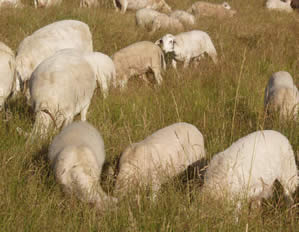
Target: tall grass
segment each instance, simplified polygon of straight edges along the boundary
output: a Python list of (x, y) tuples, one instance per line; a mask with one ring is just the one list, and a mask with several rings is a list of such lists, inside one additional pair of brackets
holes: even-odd
[[(131, 143), (141, 140), (158, 129), (179, 121), (189, 122), (197, 126), (204, 136), (206, 149), (209, 157), (226, 148), (237, 139), (259, 129), (272, 129), (281, 132), (289, 139), (296, 154), (299, 155), (299, 123), (280, 121), (278, 117), (269, 118), (265, 116), (263, 106), (264, 90), (271, 73), (281, 70), (289, 71), (298, 85), (299, 23), (299, 13), (289, 14), (264, 10), (264, 0), (227, 0), (239, 13), (232, 19), (201, 18), (191, 29), (199, 29), (205, 31), (211, 36), (219, 55), (219, 64), (214, 65), (210, 58), (201, 60), (200, 67), (180, 68), (176, 71), (169, 67), (163, 76), (164, 80), (162, 86), (158, 87), (153, 83), (148, 85), (137, 79), (130, 80), (128, 89), (123, 92), (113, 88), (108, 98), (104, 100), (99, 90), (94, 94), (87, 118), (103, 135), (108, 162), (114, 167), (121, 152)], [(237, 225), (233, 214), (234, 209), (226, 202), (217, 202), (200, 192), (195, 181), (185, 184), (177, 178), (164, 185), (154, 203), (144, 194), (139, 202), (129, 196), (115, 208), (102, 215), (93, 208), (78, 201), (74, 197), (64, 194), (56, 183), (47, 161), (47, 149), (51, 139), (26, 147), (26, 139), (16, 133), (16, 127), (20, 127), (29, 132), (33, 124), (33, 116), (23, 97), (8, 101), (8, 109), (13, 117), (6, 122), (6, 114), (0, 112), (0, 231), (241, 231), (286, 231), (299, 231), (299, 211), (298, 206), (291, 208), (285, 206), (278, 186), (275, 197), (265, 202), (262, 209), (244, 210)], [(88, 24), (93, 34), (94, 50), (111, 55), (118, 50), (136, 41), (144, 40), (155, 41), (167, 32), (161, 31), (151, 35), (135, 25), (134, 12), (128, 12), (124, 15), (115, 12), (110, 1), (102, 1), (102, 7), (97, 9), (78, 9), (79, 1), (64, 1), (61, 7), (49, 9), (34, 9), (31, 1), (26, 0), (25, 4), (29, 6), (22, 9), (0, 10), (0, 40), (15, 50), (23, 38), (43, 26), (55, 21), (65, 19), (78, 19)], [(187, 9), (193, 1), (167, 0), (173, 8)], [(114, 188), (110, 183), (103, 181), (103, 185), (106, 191), (110, 191)], [(299, 202), (298, 190), (294, 201)]]

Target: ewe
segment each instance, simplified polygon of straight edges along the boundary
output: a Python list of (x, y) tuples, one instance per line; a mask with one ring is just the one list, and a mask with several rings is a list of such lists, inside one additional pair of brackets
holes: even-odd
[(92, 41), (92, 36), (90, 31), (88, 25), (82, 22), (74, 20), (63, 20), (61, 21), (55, 22), (39, 29), (29, 36), (26, 37), (20, 44), (17, 50), (16, 63), (17, 85), (16, 87), (19, 92), (21, 88), (21, 84), (25, 84), (24, 88), (25, 92), (27, 88), (26, 83), (28, 82), (33, 71), (45, 58), (52, 56), (56, 52), (62, 49), (69, 48), (75, 48), (84, 51), (90, 52), (93, 50)]
[[(107, 89), (110, 79), (114, 80), (115, 76), (115, 70), (111, 59), (106, 55), (99, 53), (83, 53), (74, 49), (65, 49), (58, 52), (52, 56), (44, 60), (34, 71), (30, 80), (30, 84), (31, 104), (36, 114), (36, 118), (32, 135), (39, 134), (46, 135), (52, 122), (58, 130), (61, 126), (65, 126), (73, 121), (74, 116), (80, 113), (82, 122), (86, 120), (86, 116), (96, 85), (96, 81), (102, 83), (102, 88), (104, 92), (104, 96), (107, 95)], [(107, 66), (104, 64), (110, 64)]]
[(193, 3), (189, 9), (186, 11), (189, 13), (191, 13), (197, 17), (205, 17), (205, 16), (222, 18), (235, 16), (234, 15), (236, 14), (236, 11), (231, 9), (230, 5), (226, 2), (224, 2), (221, 4), (210, 3), (210, 2), (199, 1), (194, 3)]
[(240, 210), (242, 200), (255, 201), (260, 204), (262, 198), (267, 198), (271, 196), (273, 191), (272, 188), (275, 180), (278, 180), (283, 187), (285, 196), (290, 202), (293, 202), (292, 193), (294, 193), (298, 185), (297, 169), (293, 150), (287, 138), (278, 132), (271, 130), (265, 130), (252, 133), (238, 140), (225, 150), (215, 155), (212, 159), (206, 171), (205, 180), (202, 191), (217, 199), (227, 199), (235, 201)]
[(292, 12), (293, 10), (291, 6), (291, 0), (286, 0), (285, 2), (280, 0), (267, 0), (266, 4), (266, 8), (270, 10), (275, 10), (287, 12)]
[(293, 82), (291, 75), (287, 72), (283, 71), (280, 71), (273, 74), (268, 82), (267, 86), (265, 90), (264, 103), (265, 108), (269, 114), (272, 110), (280, 112), (280, 117), (286, 119), (290, 118), (294, 119), (298, 116), (299, 108), (299, 92), (297, 88)]
[(195, 19), (194, 15), (191, 14), (185, 11), (181, 10), (177, 10), (173, 11), (170, 15), (170, 17), (178, 19), (180, 22), (187, 26), (190, 26), (195, 24)]
[(134, 10), (138, 10), (144, 8), (149, 8), (154, 10), (158, 10), (166, 13), (170, 13), (171, 11), (171, 7), (164, 1), (166, 0), (113, 0), (114, 6), (117, 12), (118, 11), (120, 10), (123, 13), (125, 13), (127, 9)]
[(146, 81), (145, 75), (150, 72), (154, 74), (155, 80), (159, 86), (163, 80), (161, 75), (162, 69), (165, 70), (166, 66), (163, 53), (160, 47), (151, 42), (147, 41), (141, 41), (130, 45), (120, 50), (113, 55), (113, 60), (116, 68), (117, 80), (117, 85), (123, 89), (127, 84), (129, 78), (135, 75), (140, 76)]
[(154, 195), (156, 194), (162, 184), (166, 182), (169, 178), (174, 176), (185, 170), (189, 165), (200, 159), (205, 157), (204, 140), (200, 131), (193, 125), (186, 123), (176, 123), (157, 131), (140, 142), (129, 145), (122, 154), (119, 161), (119, 173), (116, 180), (115, 191), (118, 193), (125, 193), (137, 187), (150, 186)]
[(15, 90), (14, 87), (15, 83), (14, 79), (15, 65), (15, 56), (13, 51), (7, 46), (4, 43), (0, 42), (0, 112), (4, 107), (4, 105), (6, 100), (11, 94)]
[(153, 21), (156, 17), (160, 15), (164, 15), (164, 14), (152, 9), (146, 8), (142, 8), (144, 9), (137, 10), (136, 13), (136, 25), (146, 29), (150, 29), (152, 26)]
[(198, 30), (192, 30), (194, 31), (184, 32), (174, 36), (175, 35), (168, 34), (164, 36), (155, 42), (155, 44), (160, 45), (165, 53), (173, 53), (174, 57), (172, 60), (172, 65), (175, 69), (177, 61), (184, 62), (184, 67), (188, 66), (191, 60), (199, 61), (204, 55), (206, 52), (210, 56), (215, 63), (217, 63), (217, 53), (215, 48), (208, 34), (205, 32)]
[(62, 185), (64, 192), (69, 194), (73, 194), (81, 200), (81, 201), (93, 204), (98, 208), (102, 210), (109, 205), (118, 202), (115, 198), (106, 195), (106, 194), (102, 189), (100, 185), (100, 177), (105, 159), (104, 141), (98, 131), (93, 126), (86, 122), (74, 122), (62, 130), (54, 139), (49, 148), (48, 158), (54, 171), (55, 176), (58, 182)]

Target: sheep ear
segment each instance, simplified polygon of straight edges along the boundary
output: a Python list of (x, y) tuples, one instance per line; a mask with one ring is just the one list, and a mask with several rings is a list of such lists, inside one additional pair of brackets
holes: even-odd
[(160, 39), (156, 41), (155, 44), (158, 45), (162, 44), (163, 43), (162, 39)]

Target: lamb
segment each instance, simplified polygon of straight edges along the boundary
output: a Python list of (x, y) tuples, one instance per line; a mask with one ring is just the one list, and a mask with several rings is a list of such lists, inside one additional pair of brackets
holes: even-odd
[(63, 191), (69, 194), (73, 194), (82, 201), (93, 204), (100, 210), (105, 210), (109, 204), (112, 205), (116, 203), (117, 199), (109, 196), (104, 192), (100, 185), (100, 177), (105, 159), (104, 143), (101, 135), (92, 125), (86, 122), (74, 122), (62, 130), (54, 139), (49, 148), (48, 158), (53, 169), (57, 181), (62, 185)]
[(82, 121), (86, 121), (86, 116), (96, 85), (96, 77), (95, 68), (84, 57), (81, 52), (74, 49), (65, 49), (58, 52), (52, 56), (44, 60), (34, 71), (29, 83), (31, 98), (31, 105), (36, 115), (33, 131), (30, 139), (32, 140), (34, 136), (39, 134), (44, 138), (53, 123), (57, 130), (62, 126), (66, 126), (73, 121), (74, 116), (80, 113)]
[(268, 82), (266, 89), (265, 88), (264, 105), (268, 114), (273, 110), (280, 110), (280, 118), (284, 118), (286, 119), (291, 118), (296, 119), (299, 111), (299, 92), (297, 88), (293, 82), (291, 75), (287, 72), (283, 71), (280, 71), (273, 74)]
[(97, 7), (99, 6), (99, 4), (98, 0), (80, 0), (80, 7), (84, 7), (88, 8)]
[(133, 190), (134, 187), (143, 187), (147, 186), (151, 187), (153, 194), (155, 195), (162, 184), (166, 182), (169, 178), (175, 176), (187, 168), (187, 166), (200, 159), (205, 158), (204, 140), (202, 134), (194, 125), (186, 123), (176, 123), (157, 131), (140, 142), (129, 145), (122, 154), (119, 161), (119, 173), (116, 180), (115, 191), (123, 194)]
[(214, 155), (207, 169), (205, 176), (204, 184), (202, 189), (203, 193), (206, 193), (216, 199), (227, 199), (237, 204), (237, 209), (240, 210), (242, 200), (246, 200), (249, 202), (254, 202), (260, 204), (262, 199), (270, 197), (273, 191), (272, 188), (275, 180), (278, 180), (284, 189), (284, 194), (289, 203), (293, 203), (292, 193), (294, 193), (298, 185), (298, 179), (294, 153), (288, 139), (283, 135), (276, 131), (270, 130), (263, 130), (254, 132), (238, 140), (224, 151)]
[(34, 0), (34, 4), (35, 8), (46, 8), (54, 6), (57, 6), (61, 4), (62, 2), (62, 0)]
[(5, 8), (9, 7), (16, 8), (22, 8), (24, 6), (21, 2), (21, 0), (1, 0), (0, 3), (0, 8)]
[(11, 94), (14, 90), (15, 81), (14, 80), (15, 60), (15, 56), (13, 51), (6, 45), (4, 43), (0, 42), (0, 110), (1, 112), (4, 107), (4, 105), (6, 100)]
[(117, 80), (116, 81), (117, 85), (121, 87), (121, 90), (125, 88), (130, 77), (135, 75), (140, 76), (145, 80), (146, 80), (144, 76), (148, 73), (152, 72), (158, 85), (162, 84), (162, 77), (161, 75), (162, 69), (165, 70), (166, 64), (165, 65), (164, 55), (160, 47), (151, 42), (147, 41), (141, 41), (130, 45), (122, 49), (117, 52), (112, 56), (116, 69)]
[(93, 49), (92, 40), (92, 36), (90, 31), (88, 25), (82, 22), (75, 20), (61, 20), (63, 21), (58, 21), (41, 28), (25, 38), (20, 44), (17, 50), (16, 61), (17, 87), (16, 85), (17, 91), (21, 91), (21, 85), (25, 86), (24, 87), (24, 91), (26, 91), (28, 82), (33, 71), (43, 60), (52, 55), (56, 52), (62, 49), (67, 48), (75, 48), (82, 51), (91, 52)]
[(155, 42), (155, 44), (160, 45), (165, 53), (174, 53), (174, 57), (172, 60), (172, 65), (176, 70), (177, 61), (184, 62), (184, 67), (188, 66), (191, 60), (199, 61), (204, 55), (205, 52), (210, 56), (215, 64), (218, 62), (217, 57), (217, 53), (215, 48), (208, 34), (205, 32), (198, 30), (192, 30), (194, 31), (184, 32), (177, 35), (167, 34)]
[(155, 10), (161, 11), (166, 13), (170, 13), (171, 11), (171, 7), (164, 1), (166, 0), (113, 0), (114, 8), (115, 6), (116, 11), (121, 11), (121, 13), (125, 13), (127, 9), (134, 10), (138, 10), (144, 8), (149, 8)]
[(143, 28), (150, 28), (152, 25), (153, 21), (156, 17), (160, 15), (165, 15), (155, 10), (147, 8), (142, 8), (144, 9), (137, 10), (136, 13), (136, 25)]
[(291, 6), (291, 0), (286, 0), (285, 2), (280, 0), (267, 0), (266, 4), (266, 8), (270, 10), (276, 10), (285, 12), (289, 12), (289, 13), (293, 11), (292, 7)]
[(195, 19), (194, 15), (191, 14), (185, 11), (181, 10), (177, 10), (173, 11), (170, 15), (170, 17), (178, 19), (180, 22), (187, 26), (190, 26), (195, 24)]
[(165, 14), (162, 14), (155, 17), (152, 23), (152, 28), (151, 33), (155, 32), (162, 29), (163, 30), (170, 30), (183, 31), (184, 29), (184, 27), (182, 23), (177, 18), (171, 17)]
[(217, 17), (221, 19), (221, 18), (232, 17), (236, 14), (236, 11), (231, 9), (230, 5), (226, 2), (224, 2), (221, 4), (216, 4), (208, 2), (200, 1), (193, 3), (189, 9), (188, 8), (187, 12), (192, 14), (196, 16), (197, 17), (203, 17), (207, 16), (212, 17)]
[(298, 9), (299, 7), (299, 0), (291, 0), (291, 4), (290, 4), (293, 9)]

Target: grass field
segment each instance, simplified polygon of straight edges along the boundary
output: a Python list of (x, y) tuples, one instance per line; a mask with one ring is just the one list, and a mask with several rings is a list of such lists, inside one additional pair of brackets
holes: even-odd
[[(94, 94), (87, 118), (103, 135), (108, 162), (115, 168), (117, 159), (128, 144), (141, 140), (158, 129), (173, 123), (183, 121), (193, 124), (204, 134), (206, 150), (209, 157), (226, 148), (234, 141), (254, 131), (261, 129), (271, 129), (279, 131), (289, 139), (295, 152), (299, 157), (299, 123), (280, 121), (278, 117), (269, 118), (265, 116), (263, 104), (264, 90), (271, 73), (281, 70), (289, 71), (298, 87), (299, 81), (299, 14), (295, 12), (291, 14), (267, 11), (264, 7), (264, 0), (226, 0), (238, 12), (233, 19), (200, 18), (194, 26), (186, 30), (199, 29), (209, 33), (219, 55), (219, 64), (215, 65), (210, 58), (203, 59), (198, 67), (180, 68), (176, 71), (169, 67), (163, 76), (164, 80), (161, 87), (157, 87), (154, 82), (148, 86), (143, 81), (131, 79), (127, 90), (122, 92), (116, 89), (112, 89), (108, 98), (104, 100), (99, 90)], [(26, 139), (16, 133), (16, 128), (20, 127), (29, 132), (33, 127), (34, 118), (23, 96), (8, 101), (8, 109), (13, 117), (7, 122), (5, 112), (0, 114), (0, 231), (246, 231), (299, 231), (299, 190), (294, 197), (297, 205), (291, 208), (285, 206), (279, 185), (272, 199), (266, 201), (261, 209), (243, 210), (239, 223), (235, 223), (234, 210), (228, 203), (212, 201), (208, 196), (201, 194), (196, 180), (186, 184), (179, 179), (173, 180), (166, 184), (159, 193), (154, 203), (144, 194), (141, 200), (137, 202), (129, 196), (114, 209), (102, 214), (95, 209), (63, 193), (56, 183), (47, 161), (47, 150), (50, 140), (26, 146)], [(152, 35), (136, 26), (134, 12), (128, 12), (124, 15), (116, 13), (112, 7), (112, 1), (100, 1), (102, 7), (97, 9), (78, 9), (79, 0), (73, 2), (66, 0), (59, 8), (45, 9), (33, 9), (33, 1), (26, 0), (24, 9), (0, 10), (0, 39), (15, 51), (23, 38), (45, 25), (63, 19), (78, 19), (88, 24), (93, 35), (94, 50), (111, 55), (118, 50), (134, 42), (144, 40), (155, 41), (167, 32), (162, 30)], [(173, 9), (186, 9), (196, 0), (166, 0)], [(103, 180), (104, 191), (112, 191), (113, 185), (107, 180)], [(214, 0), (210, 2), (222, 2)]]

